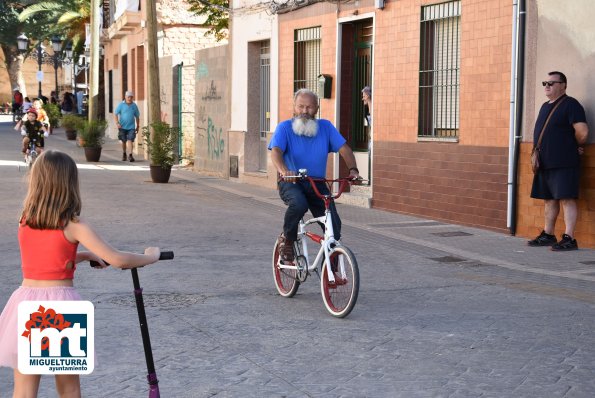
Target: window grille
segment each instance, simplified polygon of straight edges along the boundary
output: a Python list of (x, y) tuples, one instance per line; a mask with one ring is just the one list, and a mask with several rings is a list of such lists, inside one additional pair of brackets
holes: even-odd
[(122, 57), (122, 68), (121, 72), (122, 84), (121, 91), (122, 89), (121, 98), (125, 98), (125, 92), (129, 90), (128, 83), (128, 58), (126, 53)]
[(113, 105), (114, 101), (113, 84), (113, 71), (109, 69), (108, 74), (108, 111), (109, 113), (113, 113), (114, 109)]
[(268, 152), (267, 143), (267, 134), (270, 130), (270, 40), (261, 41), (260, 50), (260, 69), (259, 73), (260, 77), (260, 96), (259, 118), (260, 134), (259, 163), (259, 171), (266, 171), (267, 167)]
[(145, 64), (146, 62), (144, 54), (144, 46), (137, 46), (136, 57), (137, 55), (137, 61), (136, 70), (137, 76), (135, 92), (135, 100), (145, 100)]
[(460, 67), (460, 40), (461, 30), (460, 26), (461, 4), (460, 0), (422, 7), (421, 17), (419, 97), (419, 127), (418, 136), (423, 137), (448, 138), (457, 138), (459, 133), (459, 89)]
[(318, 94), (318, 88), (317, 79), (320, 72), (320, 46), (321, 42), (320, 37), (320, 27), (313, 27), (311, 28), (301, 29), (295, 30), (294, 35), (294, 92), (302, 88), (306, 88)]

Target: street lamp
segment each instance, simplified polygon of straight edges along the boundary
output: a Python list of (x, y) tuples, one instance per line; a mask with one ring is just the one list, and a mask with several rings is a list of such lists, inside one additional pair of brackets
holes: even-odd
[(24, 52), (27, 50), (28, 44), (28, 38), (23, 34), (25, 33), (21, 33), (17, 38), (17, 43), (19, 52), (23, 53)]
[(73, 53), (72, 42), (69, 41), (66, 46), (65, 49), (66, 58), (68, 59), (72, 59), (73, 55)]
[[(36, 44), (38, 67), (38, 74), (37, 78), (39, 83), (38, 94), (38, 98), (42, 98), (42, 81), (43, 79), (42, 64), (53, 64), (55, 75), (55, 92), (58, 96), (58, 85), (57, 70), (65, 60), (60, 55), (62, 43), (61, 37), (54, 35), (51, 40), (52, 46), (54, 52), (53, 56), (51, 56), (45, 52), (41, 40)], [(17, 42), (18, 48), (21, 53), (26, 53), (29, 45), (29, 40), (25, 34), (21, 33), (17, 38)]]
[(59, 98), (58, 81), (57, 71), (60, 64), (61, 59), (59, 59), (59, 55), (61, 51), (62, 41), (60, 37), (55, 35), (51, 38), (53, 53), (53, 63), (55, 79), (55, 95), (57, 100)]

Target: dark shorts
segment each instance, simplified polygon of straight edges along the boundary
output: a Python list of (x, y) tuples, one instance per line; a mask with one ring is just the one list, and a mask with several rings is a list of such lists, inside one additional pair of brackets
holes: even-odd
[(531, 197), (537, 199), (551, 200), (570, 199), (578, 199), (579, 191), (580, 168), (557, 168), (553, 169), (547, 169), (539, 171), (534, 177), (531, 193)]
[(124, 142), (129, 141), (130, 141), (134, 142), (136, 135), (136, 130), (134, 129), (126, 130), (128, 129), (119, 129), (118, 138), (119, 140)]

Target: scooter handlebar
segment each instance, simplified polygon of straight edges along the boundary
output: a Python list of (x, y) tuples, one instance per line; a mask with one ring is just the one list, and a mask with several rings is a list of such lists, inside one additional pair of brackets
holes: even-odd
[(160, 257), (159, 260), (169, 260), (174, 259), (174, 252), (172, 251), (163, 251), (160, 253)]
[[(174, 259), (174, 252), (172, 251), (162, 251), (160, 254), (159, 260), (169, 260)], [(100, 266), (99, 262), (92, 260), (90, 262), (91, 267), (98, 267)], [(110, 264), (104, 261), (106, 265), (110, 265)]]

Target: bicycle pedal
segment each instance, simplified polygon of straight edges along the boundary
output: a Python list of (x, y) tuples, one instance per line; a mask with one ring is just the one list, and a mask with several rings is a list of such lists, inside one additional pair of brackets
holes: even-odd
[(335, 281), (328, 281), (327, 285), (329, 289), (335, 289), (339, 286), (347, 285), (348, 281), (346, 278), (336, 277), (335, 276)]

